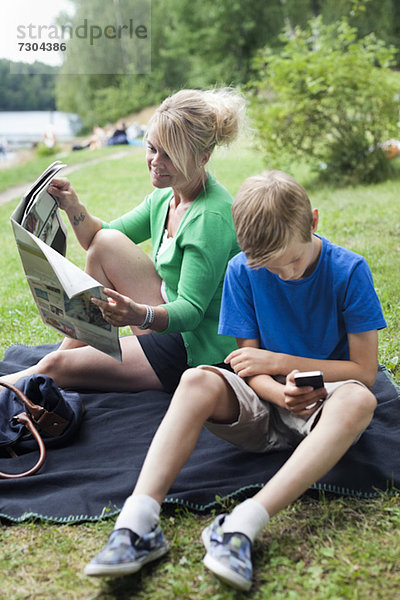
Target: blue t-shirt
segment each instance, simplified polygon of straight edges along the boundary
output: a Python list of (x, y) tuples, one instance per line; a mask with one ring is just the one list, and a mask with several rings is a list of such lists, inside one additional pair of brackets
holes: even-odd
[(386, 327), (380, 303), (374, 288), (372, 276), (366, 260), (362, 256), (334, 244), (322, 237), (322, 246), (318, 264), (311, 275), (301, 280), (284, 281), (265, 268), (253, 269), (248, 266), (243, 251), (229, 262), (225, 278), (220, 317), (219, 333), (244, 339), (259, 339), (261, 348), (276, 352), (316, 359), (349, 360), (347, 333), (358, 333)]

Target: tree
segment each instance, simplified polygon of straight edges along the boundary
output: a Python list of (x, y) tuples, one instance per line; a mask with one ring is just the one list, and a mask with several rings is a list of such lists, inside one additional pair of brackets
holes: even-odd
[[(109, 59), (107, 44), (103, 44), (93, 52), (93, 48), (87, 43), (80, 46), (80, 52), (76, 52), (74, 44), (70, 44), (70, 50), (57, 82), (56, 89), (57, 105), (60, 110), (78, 112), (86, 128), (90, 128), (96, 123), (101, 125), (147, 106), (157, 103), (183, 80), (186, 65), (168, 54), (168, 39), (172, 26), (173, 15), (165, 9), (164, 0), (152, 0), (151, 9), (152, 18), (151, 29), (151, 72), (147, 74), (130, 74), (129, 62), (132, 57), (127, 46), (120, 57), (112, 56), (112, 65), (118, 67), (123, 64), (126, 68), (127, 74), (117, 67), (114, 73), (85, 75), (79, 74), (66, 75), (66, 73), (79, 73), (81, 64), (84, 63), (86, 72), (90, 72), (90, 61), (94, 59), (98, 65)], [(69, 23), (75, 28), (86, 19), (96, 23), (95, 14), (102, 14), (104, 19), (106, 14), (110, 24), (115, 23), (116, 17), (114, 13), (107, 13), (111, 6), (109, 0), (73, 0), (76, 10), (73, 19), (61, 14), (59, 25)], [(119, 21), (127, 24), (134, 13), (135, 0), (127, 0), (119, 4), (120, 10), (118, 17)], [(121, 48), (116, 47), (115, 52), (120, 52)]]
[(277, 55), (269, 48), (263, 50), (257, 60), (258, 76), (252, 86), (252, 109), (265, 157), (269, 164), (281, 165), (296, 160), (304, 160), (316, 166), (323, 166), (325, 175), (343, 182), (378, 181), (388, 176), (390, 164), (380, 146), (383, 141), (398, 134), (399, 102), (390, 67), (394, 59), (395, 50), (387, 46), (372, 33), (357, 40), (357, 31), (343, 19), (332, 25), (324, 25), (320, 17), (312, 20), (305, 30), (296, 29), (293, 37), (283, 34), (284, 49)]
[(55, 87), (56, 75), (58, 71), (57, 67), (52, 68), (47, 65), (37, 62), (30, 64), (19, 62), (13, 64), (13, 74), (10, 73), (10, 61), (5, 59), (0, 59), (0, 80), (2, 84), (0, 88), (0, 110), (8, 111), (29, 110), (55, 110)]
[[(363, 36), (377, 27), (383, 40), (397, 39), (399, 33), (398, 0), (323, 0), (250, 0), (246, 2), (239, 0), (203, 0), (197, 3), (190, 0), (151, 0), (151, 71), (146, 74), (129, 74), (135, 59), (134, 44), (112, 44), (111, 40), (99, 47), (84, 43), (79, 46), (73, 40), (66, 55), (66, 64), (62, 72), (79, 73), (81, 65), (89, 72), (88, 68), (93, 60), (98, 65), (113, 64), (116, 72), (106, 75), (60, 75), (57, 87), (57, 105), (59, 109), (79, 113), (88, 128), (96, 122), (114, 120), (117, 114), (125, 114), (158, 102), (170, 93), (184, 87), (208, 87), (216, 85), (242, 85), (254, 77), (254, 58), (260, 49), (266, 46), (278, 50), (286, 43), (279, 35), (285, 23), (292, 34), (297, 27), (305, 28), (313, 14), (322, 14), (325, 23), (333, 23), (343, 15), (347, 15), (351, 24), (359, 28)], [(89, 23), (128, 23), (140, 0), (72, 0), (76, 10), (74, 17), (61, 17), (60, 24), (70, 23), (74, 27), (81, 25), (85, 18)]]

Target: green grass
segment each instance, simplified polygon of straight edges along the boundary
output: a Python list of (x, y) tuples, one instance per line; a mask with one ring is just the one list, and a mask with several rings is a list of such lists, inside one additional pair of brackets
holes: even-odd
[(69, 151), (65, 151), (46, 157), (36, 157), (32, 160), (21, 165), (13, 166), (6, 169), (0, 169), (0, 192), (12, 186), (30, 182), (36, 180), (42, 171), (50, 164), (56, 160), (60, 160), (69, 165), (74, 165), (80, 163), (87, 162), (121, 151), (121, 147), (111, 147), (95, 150)]
[[(383, 494), (372, 501), (349, 498), (304, 497), (274, 518), (254, 546), (254, 585), (249, 597), (256, 599), (293, 600), (400, 599), (400, 496)], [(0, 568), (2, 572), (0, 598), (51, 600), (106, 600), (139, 598), (144, 600), (197, 599), (221, 600), (246, 597), (217, 582), (203, 567), (200, 532), (211, 516), (190, 514), (187, 510), (169, 508), (163, 511), (162, 526), (171, 544), (170, 554), (156, 564), (149, 565), (136, 575), (120, 579), (92, 580), (82, 575), (82, 567), (103, 545), (112, 527), (112, 520), (89, 524), (59, 525), (45, 523), (3, 524), (0, 530)], [(399, 179), (373, 186), (337, 189), (318, 186), (304, 168), (294, 173), (302, 182), (307, 182), (312, 202), (320, 211), (320, 234), (365, 255), (370, 264), (389, 327), (380, 333), (380, 360), (389, 367), (399, 383), (400, 379), (398, 360), (400, 353), (400, 284), (399, 280), (400, 244), (400, 205), (398, 201)], [(58, 334), (41, 323), (24, 277), (8, 218), (17, 202), (0, 207), (2, 278), (0, 306), (1, 354), (12, 343), (38, 344), (60, 340)], [(143, 149), (135, 149), (129, 157), (87, 166), (71, 174), (70, 178), (80, 197), (94, 213), (108, 220), (119, 215), (139, 202), (150, 189)], [(260, 158), (250, 149), (239, 144), (228, 151), (219, 151), (212, 161), (212, 172), (234, 194), (243, 179), (263, 169)], [(49, 161), (41, 159), (14, 171), (14, 183), (35, 179)], [(84, 253), (70, 234), (68, 256), (81, 267), (84, 263)]]

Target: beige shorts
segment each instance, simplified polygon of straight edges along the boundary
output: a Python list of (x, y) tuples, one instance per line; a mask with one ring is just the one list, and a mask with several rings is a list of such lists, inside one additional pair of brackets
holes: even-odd
[[(238, 420), (231, 424), (225, 424), (209, 421), (205, 422), (205, 427), (217, 436), (249, 452), (262, 452), (292, 449), (298, 445), (310, 432), (318, 420), (324, 405), (332, 395), (335, 390), (348, 383), (356, 383), (368, 389), (364, 384), (356, 380), (349, 380), (336, 382), (324, 383), (328, 394), (326, 398), (319, 409), (312, 414), (308, 420), (303, 419), (286, 410), (259, 398), (249, 385), (241, 378), (231, 371), (218, 367), (201, 364), (200, 368), (217, 372), (224, 377), (235, 393), (239, 404), (240, 410)], [(354, 442), (358, 441), (360, 434)]]

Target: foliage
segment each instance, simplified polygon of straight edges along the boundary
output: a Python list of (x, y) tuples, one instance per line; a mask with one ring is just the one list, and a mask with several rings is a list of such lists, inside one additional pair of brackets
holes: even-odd
[(149, 103), (151, 104), (158, 101), (155, 95), (150, 95), (144, 79), (137, 76), (134, 86), (131, 79), (125, 76), (120, 83), (118, 87), (113, 85), (96, 90), (93, 99), (93, 111), (96, 118), (97, 122), (103, 125), (110, 121), (117, 121), (122, 115), (126, 115), (132, 112), (138, 111)]
[[(30, 73), (24, 77), (10, 76), (7, 61), (0, 65), (1, 86), (0, 95), (0, 110), (51, 110), (55, 108), (55, 94), (58, 109), (79, 114), (88, 131), (96, 123), (104, 124), (142, 108), (157, 103), (171, 92), (183, 87), (206, 87), (223, 84), (234, 85), (244, 84), (254, 77), (253, 60), (258, 51), (266, 45), (275, 49), (281, 48), (283, 43), (278, 34), (284, 26), (292, 33), (296, 27), (304, 28), (311, 17), (321, 15), (324, 23), (328, 24), (346, 16), (362, 37), (373, 31), (386, 42), (398, 45), (400, 33), (400, 3), (396, 0), (271, 0), (251, 0), (244, 2), (237, 0), (203, 0), (200, 4), (189, 0), (151, 0), (151, 72), (147, 74), (129, 75), (131, 63), (135, 60), (134, 44), (112, 47), (107, 43), (107, 51), (100, 46), (69, 44), (64, 69), (57, 77), (57, 91), (54, 90), (54, 74), (45, 75), (43, 70), (50, 71), (48, 65), (18, 63), (20, 73)], [(103, 19), (110, 23), (123, 22), (136, 14), (137, 0), (71, 0), (76, 10), (74, 18), (62, 12), (58, 20), (59, 25), (79, 25), (84, 19), (97, 24)], [(87, 67), (93, 60), (99, 65), (113, 64), (121, 65), (121, 72), (108, 75), (66, 75), (65, 71), (76, 74), (81, 66)]]
[(310, 0), (302, 0), (283, 2), (279, 0), (254, 0), (245, 3), (238, 0), (204, 0), (200, 5), (188, 0), (169, 0), (167, 4), (169, 9), (171, 26), (166, 34), (168, 55), (185, 66), (184, 77), (185, 85), (200, 87), (223, 83), (237, 85), (248, 80), (252, 59), (257, 50), (264, 45), (266, 40), (270, 40), (273, 45), (279, 43), (276, 32), (280, 31), (284, 23), (285, 15), (290, 13), (295, 22), (302, 22)]
[(373, 34), (357, 40), (357, 30), (344, 19), (332, 25), (324, 25), (320, 17), (311, 21), (306, 29), (283, 34), (284, 49), (278, 54), (267, 48), (262, 51), (256, 61), (257, 77), (251, 85), (253, 114), (259, 130), (259, 138), (269, 164), (282, 165), (283, 155), (288, 161), (301, 159), (323, 167), (323, 175), (345, 183), (382, 181), (389, 175), (390, 166), (378, 144), (398, 134), (399, 104), (398, 87), (389, 76), (395, 50), (387, 46)]
[(60, 146), (56, 145), (50, 147), (45, 144), (41, 142), (37, 145), (36, 150), (36, 154), (40, 157), (44, 157), (53, 156), (59, 153), (60, 153), (61, 149)]
[(10, 73), (10, 61), (5, 59), (0, 59), (0, 110), (8, 111), (31, 110), (55, 110), (56, 106), (55, 101), (55, 87), (56, 75), (58, 71), (58, 67), (51, 67), (38, 62), (32, 64), (18, 63), (13, 63), (13, 74)]
[(397, 47), (396, 62), (398, 67), (400, 60), (399, 38), (400, 36), (400, 3), (396, 0), (335, 0), (335, 3), (330, 0), (318, 0), (314, 3), (320, 8), (314, 16), (321, 15), (325, 23), (333, 23), (344, 16), (348, 17), (350, 25), (357, 29), (360, 37), (364, 37), (373, 31), (377, 36), (388, 44), (392, 44)]
[[(102, 43), (96, 48), (83, 45), (77, 53), (74, 42), (69, 44), (69, 52), (60, 73), (56, 87), (57, 107), (67, 112), (75, 112), (80, 115), (86, 129), (90, 128), (95, 124), (104, 125), (130, 113), (159, 102), (163, 94), (160, 90), (168, 89), (168, 83), (177, 66), (171, 66), (167, 60), (159, 62), (157, 50), (165, 45), (165, 34), (168, 29), (168, 14), (164, 16), (163, 0), (151, 0), (151, 45), (152, 71), (150, 75), (135, 73), (135, 44), (125, 44), (123, 50)], [(117, 3), (111, 3), (106, 0), (73, 0), (77, 10), (73, 17), (60, 16), (60, 26), (69, 22), (75, 27), (85, 19), (91, 22), (98, 22), (98, 14), (102, 15), (103, 22), (115, 23), (117, 16), (113, 9)], [(118, 21), (126, 24), (135, 12), (136, 0), (128, 0), (119, 5)], [(106, 64), (111, 72), (107, 74), (76, 75), (67, 73), (79, 73), (81, 65), (84, 65), (86, 72), (90, 72), (90, 64), (94, 59), (98, 65)]]
[[(71, 75), (65, 76), (64, 72), (78, 72), (81, 63), (92, 59), (91, 52), (75, 53), (73, 44), (58, 78), (56, 92), (58, 109), (70, 112), (78, 112), (87, 128), (97, 123), (102, 125), (143, 107), (158, 103), (170, 93), (182, 87), (204, 87), (227, 83), (234, 84), (247, 80), (252, 56), (263, 43), (265, 36), (274, 37), (274, 31), (279, 30), (283, 22), (280, 0), (273, 0), (270, 7), (262, 0), (255, 0), (245, 5), (238, 1), (218, 0), (204, 0), (200, 5), (186, 0), (151, 0), (151, 72), (147, 74)], [(110, 4), (107, 0), (74, 0), (76, 13), (72, 20), (73, 24), (98, 13), (103, 13)], [(125, 22), (135, 6), (135, 0), (127, 0), (120, 4), (120, 18)], [(96, 59), (100, 64), (107, 59), (105, 49), (100, 46), (96, 51)], [(131, 56), (127, 53), (124, 57), (126, 65), (130, 67)], [(116, 18), (110, 13), (110, 20)]]
[[(60, 75), (57, 87), (57, 107), (68, 112), (78, 112), (88, 128), (97, 122), (102, 124), (119, 116), (156, 103), (173, 91), (183, 87), (208, 87), (216, 85), (238, 85), (247, 83), (254, 75), (253, 60), (258, 51), (266, 45), (275, 49), (281, 48), (284, 43), (278, 34), (285, 25), (290, 33), (298, 26), (305, 27), (309, 18), (321, 14), (325, 23), (331, 23), (345, 14), (353, 26), (359, 27), (362, 34), (368, 33), (376, 27), (383, 39), (397, 42), (400, 31), (398, 0), (338, 0), (334, 3), (328, 0), (252, 0), (245, 2), (238, 0), (203, 0), (200, 4), (188, 0), (151, 0), (151, 73), (139, 75), (96, 75), (86, 76)], [(83, 17), (90, 18), (100, 14), (108, 14), (111, 23), (115, 17), (109, 6), (119, 4), (121, 20), (125, 21), (134, 11), (136, 0), (120, 0), (113, 3), (108, 0), (73, 0), (76, 8), (75, 23)], [(87, 48), (78, 53), (69, 54), (66, 66), (72, 71), (83, 62), (93, 60), (93, 48)], [(109, 59), (101, 47), (96, 49), (95, 58), (100, 64)], [(121, 65), (130, 66), (131, 57), (128, 49), (121, 59)]]
[(393, 173), (393, 164), (379, 145), (383, 134), (379, 135), (379, 130), (373, 142), (363, 123), (360, 121), (356, 123), (345, 123), (337, 129), (337, 134), (332, 136), (332, 140), (327, 146), (325, 158), (326, 162), (321, 165), (322, 170), (321, 177), (342, 183), (354, 183), (358, 182), (371, 183), (387, 180)]

